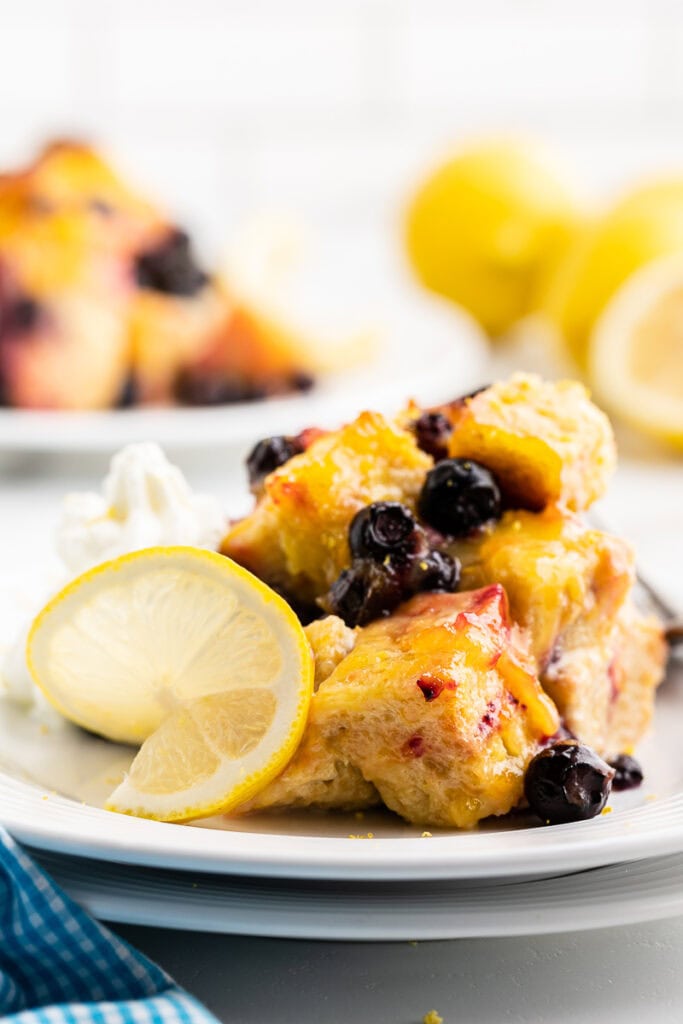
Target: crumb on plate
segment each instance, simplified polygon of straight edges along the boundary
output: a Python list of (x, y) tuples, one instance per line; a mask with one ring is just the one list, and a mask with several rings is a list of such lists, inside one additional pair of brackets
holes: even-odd
[(436, 1010), (432, 1009), (425, 1014), (423, 1018), (423, 1024), (443, 1024), (443, 1019), (439, 1013)]

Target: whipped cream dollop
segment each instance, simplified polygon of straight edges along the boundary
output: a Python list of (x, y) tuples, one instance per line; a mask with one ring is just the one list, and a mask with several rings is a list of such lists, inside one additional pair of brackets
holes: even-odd
[(26, 662), (26, 642), (32, 621), (49, 599), (77, 575), (111, 558), (147, 547), (161, 545), (184, 545), (217, 549), (227, 527), (227, 520), (217, 499), (208, 495), (193, 493), (181, 470), (169, 461), (160, 447), (152, 442), (128, 445), (114, 456), (100, 492), (71, 493), (64, 498), (61, 517), (55, 540), (61, 564), (55, 571), (32, 587), (30, 593), (4, 595), (9, 608), (6, 616), (14, 626), (14, 641), (0, 652), (0, 691), (16, 702), (31, 706), (42, 715), (48, 704), (32, 681)]
[(186, 545), (216, 549), (226, 529), (227, 521), (218, 501), (211, 496), (193, 493), (180, 469), (169, 461), (159, 446), (153, 443), (140, 443), (127, 446), (114, 456), (100, 492), (72, 493), (65, 497), (56, 538), (57, 551), (70, 575), (77, 575), (104, 561), (135, 550), (158, 545)]

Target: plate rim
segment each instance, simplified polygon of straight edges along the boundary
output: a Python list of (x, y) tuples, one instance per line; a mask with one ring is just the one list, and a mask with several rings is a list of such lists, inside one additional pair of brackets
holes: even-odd
[(544, 879), (502, 886), (487, 888), (485, 884), (466, 887), (464, 903), (458, 901), (464, 887), (437, 888), (438, 912), (433, 895), (422, 908), (418, 905), (426, 887), (413, 887), (405, 901), (386, 897), (378, 886), (352, 891), (335, 889), (332, 903), (329, 890), (321, 894), (296, 888), (283, 896), (283, 885), (277, 885), (270, 894), (267, 886), (240, 890), (240, 879), (213, 878), (211, 886), (147, 870), (138, 880), (134, 868), (121, 869), (82, 863), (79, 858), (47, 856), (38, 860), (78, 902), (96, 916), (112, 922), (216, 933), (295, 939), (350, 941), (393, 941), (525, 936), (572, 932), (666, 919), (683, 913), (683, 857), (679, 854)]
[[(434, 879), (526, 878), (546, 874), (565, 874), (683, 852), (683, 793), (590, 821), (567, 825), (484, 833), (474, 831), (441, 836), (376, 838), (358, 841), (349, 838), (234, 831), (172, 824), (119, 815), (54, 794), (0, 772), (0, 822), (17, 840), (44, 850), (133, 865), (256, 877), (378, 881)], [(8, 792), (19, 797), (12, 808), (7, 802)]]

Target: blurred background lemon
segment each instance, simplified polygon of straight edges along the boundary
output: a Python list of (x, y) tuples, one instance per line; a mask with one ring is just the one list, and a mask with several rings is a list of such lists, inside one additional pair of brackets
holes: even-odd
[(588, 369), (592, 333), (598, 319), (615, 293), (629, 276), (650, 261), (671, 253), (683, 252), (683, 176), (644, 184), (628, 193), (576, 237), (551, 283), (544, 300), (544, 308), (557, 328), (568, 349), (580, 368)]
[(543, 285), (572, 242), (582, 221), (581, 208), (571, 185), (542, 147), (521, 141), (497, 139), (469, 146), (435, 169), (418, 188), (408, 205), (406, 221), (406, 241), (409, 258), (417, 276), (428, 288), (455, 301), (469, 311), (493, 338), (502, 334), (537, 306)]

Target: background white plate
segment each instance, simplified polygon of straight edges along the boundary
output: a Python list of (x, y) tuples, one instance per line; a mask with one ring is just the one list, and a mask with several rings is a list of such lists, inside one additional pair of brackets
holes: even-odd
[[(49, 728), (8, 704), (0, 703), (0, 820), (19, 839), (44, 849), (134, 864), (230, 874), (311, 879), (411, 879), (516, 878), (556, 874), (683, 851), (683, 764), (680, 757), (680, 738), (683, 733), (682, 679), (680, 670), (672, 671), (659, 696), (655, 729), (639, 752), (647, 777), (642, 789), (612, 796), (610, 813), (589, 822), (543, 828), (522, 817), (493, 820), (471, 832), (434, 831), (430, 838), (387, 813), (368, 814), (361, 820), (341, 815), (287, 814), (239, 819), (213, 818), (186, 827), (110, 814), (100, 807), (133, 756), (131, 749), (111, 744), (60, 722)], [(352, 838), (372, 832), (372, 839)]]
[(127, 443), (152, 439), (171, 449), (243, 447), (266, 435), (296, 431), (310, 425), (335, 425), (366, 407), (394, 412), (412, 397), (426, 403), (450, 399), (482, 383), (487, 350), (480, 331), (465, 314), (429, 294), (404, 286), (391, 291), (381, 305), (381, 344), (376, 354), (368, 354), (368, 362), (346, 372), (325, 376), (309, 394), (208, 408), (155, 408), (83, 413), (0, 410), (0, 452), (52, 451), (57, 452), (92, 451), (112, 452)]
[(69, 894), (96, 916), (112, 922), (234, 934), (306, 939), (395, 941), (524, 935), (574, 931), (672, 917), (683, 912), (683, 855), (653, 859), (538, 881), (504, 885), (440, 882), (406, 885), (402, 883), (352, 884), (345, 882), (278, 882), (156, 870), (107, 864), (41, 852), (36, 857)]

